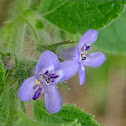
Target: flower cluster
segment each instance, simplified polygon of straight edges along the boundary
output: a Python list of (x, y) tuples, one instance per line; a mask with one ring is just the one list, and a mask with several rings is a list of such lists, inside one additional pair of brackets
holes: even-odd
[(90, 51), (90, 45), (94, 43), (97, 40), (98, 36), (98, 32), (95, 30), (91, 30), (91, 29), (87, 31), (81, 38), (77, 46), (69, 48), (65, 50), (61, 50), (59, 54), (62, 59), (67, 60), (72, 60), (72, 59), (77, 62), (78, 62), (79, 68), (78, 70), (79, 74), (80, 83), (81, 85), (85, 82), (86, 78), (85, 70), (85, 66), (92, 67), (96, 68), (100, 66), (105, 62), (106, 58), (106, 56), (101, 52), (96, 52), (89, 54), (88, 53), (89, 49)]
[(75, 47), (68, 48), (67, 50), (63, 51), (60, 52), (60, 56), (65, 60), (67, 60), (61, 63), (60, 63), (56, 54), (50, 51), (47, 51), (43, 52), (38, 61), (36, 67), (35, 71), (34, 76), (29, 78), (25, 80), (20, 88), (18, 93), (19, 97), (22, 101), (30, 101), (31, 99), (35, 100), (41, 96), (43, 93), (44, 95), (45, 103), (47, 110), (51, 113), (56, 113), (61, 109), (63, 102), (62, 97), (56, 86), (59, 83), (69, 79), (75, 75), (78, 70), (79, 72), (80, 84), (83, 84), (85, 81), (85, 69), (84, 65), (86, 65), (90, 67), (98, 67), (102, 64), (103, 64), (106, 58), (104, 54), (100, 52), (96, 52), (94, 53), (88, 54), (88, 50), (90, 49), (90, 45), (95, 42), (98, 36), (98, 34), (96, 30), (88, 30), (82, 37), (79, 42), (79, 44)]

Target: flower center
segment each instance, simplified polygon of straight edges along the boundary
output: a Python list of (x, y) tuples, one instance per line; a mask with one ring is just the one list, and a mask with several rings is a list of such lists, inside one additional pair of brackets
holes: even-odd
[(45, 72), (46, 73), (42, 74), (39, 75), (37, 80), (35, 80), (35, 84), (41, 84), (41, 85), (45, 84), (49, 85), (50, 83), (54, 83), (58, 81), (62, 76), (62, 72), (63, 71), (59, 70), (53, 73), (49, 73)]
[(81, 54), (81, 56), (82, 60), (86, 60), (86, 55), (85, 54)]
[(87, 46), (86, 44), (81, 48), (80, 53), (81, 51), (81, 60), (86, 60), (86, 53), (87, 55), (89, 48), (90, 50), (90, 46)]
[(49, 84), (51, 81), (49, 74), (50, 75), (49, 73), (45, 73), (44, 72), (43, 77), (47, 84)]
[(63, 71), (61, 69), (57, 70), (54, 70), (54, 66), (49, 66), (48, 68), (42, 69), (42, 70), (38, 75), (37, 77), (36, 75), (37, 81), (36, 79), (35, 84), (39, 84), (43, 87), (46, 85), (54, 84), (58, 83), (58, 82), (63, 76)]
[(46, 82), (49, 83), (50, 83), (50, 78), (46, 78)]

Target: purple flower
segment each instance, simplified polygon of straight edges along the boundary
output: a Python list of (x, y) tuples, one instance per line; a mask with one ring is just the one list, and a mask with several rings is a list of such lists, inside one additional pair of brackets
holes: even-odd
[(59, 53), (60, 57), (65, 60), (70, 60), (72, 59), (78, 62), (79, 66), (79, 70), (78, 68), (80, 83), (81, 85), (85, 82), (86, 78), (85, 69), (85, 65), (89, 67), (93, 67), (96, 68), (100, 66), (105, 62), (106, 58), (106, 57), (103, 53), (99, 52), (95, 52), (90, 54), (88, 54), (88, 50), (90, 50), (90, 45), (94, 43), (97, 40), (98, 36), (98, 32), (95, 30), (91, 30), (91, 29), (87, 31), (81, 38), (77, 46), (69, 48), (64, 51), (65, 50), (61, 50)]
[(56, 113), (61, 109), (63, 102), (62, 97), (56, 86), (59, 82), (62, 82), (69, 79), (70, 78), (75, 75), (78, 69), (78, 66), (76, 62), (72, 61), (67, 61), (60, 63), (56, 54), (50, 51), (47, 51), (43, 52), (38, 61), (35, 72), (34, 76), (29, 78), (25, 80), (19, 90), (19, 92), (18, 94), (21, 100), (24, 101), (30, 101), (31, 99), (35, 100), (41, 96), (43, 94), (44, 94), (46, 109), (51, 113)]

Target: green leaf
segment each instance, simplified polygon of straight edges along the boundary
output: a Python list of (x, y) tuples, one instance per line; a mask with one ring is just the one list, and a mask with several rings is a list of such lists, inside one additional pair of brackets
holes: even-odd
[(36, 22), (35, 26), (36, 26), (37, 29), (42, 29), (44, 26), (41, 20), (37, 19)]
[(0, 47), (2, 52), (10, 52), (14, 54), (14, 53), (19, 56), (20, 56), (23, 50), (24, 39), (25, 25), (22, 23), (21, 23), (20, 19), (18, 19), (9, 23), (4, 27), (0, 30)]
[(126, 56), (126, 34), (125, 36), (126, 32), (126, 24), (125, 26), (126, 18), (126, 9), (123, 14), (116, 20), (110, 25), (107, 27), (99, 31), (99, 36), (97, 42), (95, 44), (104, 51), (109, 53), (112, 54), (125, 54)]
[(34, 104), (34, 111), (35, 119), (39, 121), (43, 121), (45, 123), (50, 123), (61, 124), (59, 123), (65, 124), (70, 123), (77, 119), (79, 121), (77, 122), (84, 126), (99, 126), (101, 125), (97, 123), (92, 119), (93, 115), (87, 113), (75, 107), (75, 105), (69, 105), (71, 106), (64, 105), (60, 111), (61, 112), (55, 113), (57, 114), (52, 114), (50, 113), (46, 110), (44, 102), (37, 100)]
[(0, 85), (2, 81), (3, 83), (4, 75), (4, 70), (1, 60), (0, 63)]
[(13, 0), (15, 1), (10, 1), (12, 5), (11, 4), (10, 14), (12, 18), (14, 18), (20, 15), (29, 9), (31, 4), (31, 0)]
[(43, 125), (43, 123), (31, 120), (29, 117), (22, 112), (18, 111), (17, 113), (19, 116), (19, 120), (15, 122), (15, 126), (39, 126)]
[(30, 119), (27, 115), (20, 111), (17, 112), (18, 116), (19, 114), (19, 119), (20, 120), (16, 121), (15, 125), (18, 126), (80, 126), (77, 122), (77, 120), (76, 120), (71, 123), (65, 125), (61, 123), (59, 124), (58, 124), (53, 123), (55, 124), (51, 123), (38, 122), (40, 121)]
[(123, 4), (126, 4), (126, 1), (124, 0), (123, 0)]
[(17, 94), (15, 94), (12, 88), (10, 88), (9, 84), (4, 90), (4, 91), (0, 97), (0, 126), (13, 126), (13, 124), (18, 118), (16, 114), (15, 113), (16, 110), (18, 105), (18, 101)]
[(25, 23), (23, 17), (24, 13), (29, 9), (30, 3), (31, 0), (25, 0), (19, 1), (21, 0), (14, 0), (16, 1), (11, 1), (11, 5), (12, 3), (13, 5), (10, 12), (9, 12), (11, 16), (11, 18), (8, 18), (8, 22), (7, 20), (5, 24), (0, 30), (0, 46), (1, 50), (0, 51), (3, 52), (10, 52), (18, 56), (19, 57), (23, 56), (22, 55), (24, 44), (25, 27)]
[[(24, 61), (18, 61), (18, 64), (15, 65), (17, 65), (14, 69), (8, 70), (6, 70), (5, 78), (4, 79), (4, 83), (0, 84), (0, 116), (0, 126), (13, 126), (15, 122), (16, 121), (18, 120), (18, 116), (16, 112), (17, 110), (24, 111), (22, 112), (26, 113), (26, 109), (25, 102), (22, 102), (18, 97), (18, 92), (19, 88), (24, 80), (29, 77), (31, 73), (31, 69), (35, 66), (34, 63), (34, 62), (29, 61), (22, 60)], [(3, 77), (1, 76), (5, 76), (2, 74), (4, 74), (2, 70), (4, 68), (1, 65), (3, 64), (0, 62), (1, 63), (0, 66), (1, 69), (0, 70), (1, 80)], [(6, 54), (5, 55), (6, 57)]]
[(119, 16), (122, 11), (124, 8), (125, 7), (122, 0), (114, 1), (116, 0), (110, 0), (112, 1), (106, 0), (91, 1), (85, 0), (55, 0), (42, 0), (42, 2), (39, 9), (39, 12), (41, 15), (43, 17), (60, 28), (61, 28), (72, 33), (79, 33), (83, 34), (86, 30), (91, 29), (98, 29), (106, 25)]
[(0, 96), (2, 94), (4, 85), (4, 70), (1, 60), (0, 62)]
[(25, 22), (30, 29), (29, 31), (31, 31), (33, 36), (34, 36), (34, 40), (35, 42), (39, 42), (40, 41), (40, 37), (38, 31), (38, 29), (42, 29), (44, 26), (40, 18), (39, 17), (41, 16), (37, 15), (39, 14), (34, 11), (30, 11), (32, 10), (28, 11), (23, 15), (23, 17)]
[(31, 9), (36, 11), (36, 9), (37, 11), (41, 2), (41, 0), (32, 0), (31, 5)]
[[(25, 61), (27, 60), (19, 61), (18, 59), (18, 63), (14, 64), (16, 65), (13, 69), (9, 69), (5, 71), (6, 75), (5, 73), (4, 83), (0, 83), (0, 126), (13, 126), (13, 125), (17, 119), (18, 121), (18, 115), (16, 113), (17, 110), (20, 110), (26, 113), (26, 109), (25, 102), (22, 102), (18, 97), (18, 92), (19, 88), (24, 80), (29, 77), (31, 73), (31, 69), (35, 66), (35, 63), (30, 61)], [(0, 81), (2, 81), (4, 74), (3, 70), (4, 70), (2, 66), (2, 62), (0, 62)], [(3, 59), (5, 57), (10, 56), (11, 58), (11, 54), (1, 54), (1, 59)]]
[(18, 60), (18, 65), (16, 71), (13, 71), (11, 76), (17, 79), (19, 85), (21, 86), (21, 85), (25, 79), (27, 79), (29, 77), (34, 75), (34, 69), (36, 62), (33, 61), (23, 60), (22, 61)]
[(71, 123), (67, 124), (63, 124), (62, 126), (81, 126), (80, 122), (79, 125), (77, 120), (76, 120)]

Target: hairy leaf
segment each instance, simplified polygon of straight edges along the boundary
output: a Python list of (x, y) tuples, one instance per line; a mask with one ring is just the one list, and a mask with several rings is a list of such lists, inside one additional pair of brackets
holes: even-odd
[(15, 112), (17, 108), (18, 103), (17, 96), (14, 92), (13, 89), (12, 90), (8, 84), (4, 90), (4, 91), (0, 97), (0, 126), (13, 126), (13, 124), (18, 118), (16, 114), (15, 113)]
[(17, 113), (19, 116), (20, 117), (18, 121), (15, 122), (15, 126), (42, 126), (40, 125), (45, 126), (80, 126), (77, 122), (77, 120), (76, 120), (71, 123), (65, 124), (65, 125), (61, 123), (59, 124), (52, 123), (48, 123), (40, 122), (36, 120), (33, 120), (27, 116), (27, 115), (20, 111), (17, 112)]
[(3, 89), (4, 85), (4, 70), (1, 60), (0, 62), (0, 95), (2, 94), (4, 87)]
[(52, 23), (61, 28), (72, 33), (81, 33), (83, 34), (86, 30), (91, 29), (98, 29), (106, 25), (119, 16), (122, 11), (124, 7), (123, 2), (123, 0), (117, 0), (119, 1), (111, 0), (112, 1), (106, 0), (97, 0), (93, 1), (85, 0), (47, 0), (42, 0), (42, 2), (39, 9), (41, 16), (45, 18)]
[(21, 54), (23, 50), (24, 36), (25, 29), (25, 25), (20, 22), (18, 18), (17, 20), (9, 23), (4, 27), (0, 30), (0, 39), (1, 37), (0, 41), (0, 45), (1, 51), (6, 52), (10, 52), (14, 54), (14, 53), (19, 56)]
[(77, 119), (80, 124), (84, 126), (99, 126), (99, 124), (95, 122), (92, 118), (93, 118), (93, 115), (87, 113), (75, 107), (75, 105), (69, 105), (71, 106), (64, 105), (60, 111), (61, 112), (55, 113), (57, 114), (52, 114), (50, 113), (46, 110), (44, 102), (37, 100), (34, 105), (34, 111), (35, 119), (39, 121), (41, 121), (45, 123), (52, 123), (59, 124), (61, 123), (66, 124), (72, 122)]
[(15, 126), (39, 126), (44, 124), (36, 121), (31, 120), (29, 117), (22, 112), (18, 111), (17, 113), (19, 116), (20, 117), (18, 121), (15, 122)]
[(0, 30), (0, 46), (1, 50), (0, 51), (5, 52), (10, 52), (17, 55), (18, 57), (21, 56), (22, 52), (23, 52), (24, 40), (25, 28), (25, 24), (23, 18), (24, 13), (29, 9), (30, 3), (31, 0), (25, 0), (19, 1), (21, 0), (16, 0), (14, 1), (10, 1), (12, 5), (11, 8), (10, 12), (11, 18), (9, 18), (7, 19), (9, 20), (4, 23), (5, 24)]
[(4, 70), (1, 60), (0, 63), (0, 85), (3, 80), (4, 78)]
[[(16, 112), (18, 110), (20, 110), (26, 113), (26, 109), (25, 102), (22, 102), (18, 97), (18, 91), (21, 84), (24, 80), (30, 76), (32, 67), (34, 67), (34, 63), (23, 60), (24, 61), (18, 61), (18, 64), (16, 64), (16, 67), (10, 70), (6, 70), (5, 78), (4, 79), (4, 83), (0, 83), (0, 115), (0, 126), (13, 126), (15, 122), (16, 121), (18, 120), (18, 116)], [(1, 82), (4, 76), (3, 67), (2, 68), (2, 64), (0, 61), (0, 75), (1, 79), (0, 82)], [(5, 55), (6, 57), (6, 54)]]
[(13, 72), (12, 76), (16, 78), (18, 81), (18, 83), (21, 87), (21, 85), (25, 79), (27, 79), (29, 77), (34, 75), (34, 69), (36, 62), (25, 60), (21, 60), (23, 61), (18, 61), (18, 63), (17, 70)]

